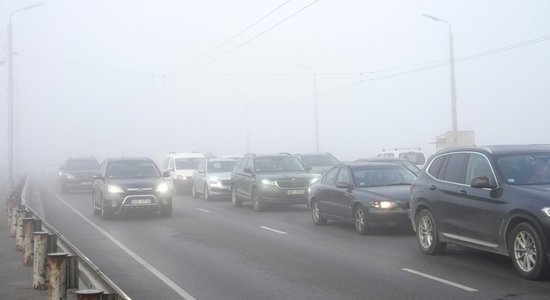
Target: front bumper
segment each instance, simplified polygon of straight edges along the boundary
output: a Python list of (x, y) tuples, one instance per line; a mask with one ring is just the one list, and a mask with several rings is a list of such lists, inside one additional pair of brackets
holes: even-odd
[(144, 194), (109, 194), (106, 196), (104, 196), (104, 208), (109, 211), (121, 213), (126, 213), (138, 211), (144, 212), (153, 211), (159, 211), (162, 205), (167, 205), (171, 201), (171, 197), (168, 195)]
[(265, 191), (260, 191), (259, 196), (262, 202), (277, 204), (286, 204), (290, 205), (297, 204), (307, 204), (308, 198), (308, 193), (307, 189), (297, 189), (293, 190), (277, 189), (279, 190)]
[(410, 216), (410, 210), (396, 209), (392, 209), (390, 210), (386, 209), (374, 208), (370, 208), (366, 217), (366, 220), (369, 225), (399, 226), (404, 225), (411, 225)]

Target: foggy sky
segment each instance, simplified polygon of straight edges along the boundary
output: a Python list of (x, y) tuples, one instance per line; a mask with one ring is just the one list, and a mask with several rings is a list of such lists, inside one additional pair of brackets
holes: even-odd
[[(314, 1), (293, 0), (233, 40), (190, 67), (185, 67), (287, 1), (283, 0), (185, 1), (92, 1), (46, 0), (44, 5), (14, 14), (15, 90), (17, 138), (16, 153), (21, 170), (36, 164), (57, 165), (69, 156), (95, 156), (99, 159), (122, 155), (147, 155), (157, 160), (170, 151), (200, 151), (224, 155), (251, 152), (315, 152), (313, 101), (315, 72), (317, 77), (320, 149), (345, 160), (371, 156), (384, 147), (422, 147), (426, 154), (433, 153), (435, 137), (451, 129), (449, 65), (424, 70), (422, 63), (448, 59), (448, 26), (421, 16), (425, 12), (452, 23), (456, 59), (550, 35), (550, 1), (412, 1), (335, 1), (321, 0), (279, 25), (270, 28)], [(550, 143), (548, 129), (550, 61), (550, 40), (455, 63), (459, 130), (476, 130), (476, 144)], [(0, 120), (7, 120), (7, 16), (14, 10), (40, 1), (0, 0), (0, 61), (4, 62), (0, 67)], [(0, 165), (4, 166), (7, 155), (7, 121), (0, 122)]]

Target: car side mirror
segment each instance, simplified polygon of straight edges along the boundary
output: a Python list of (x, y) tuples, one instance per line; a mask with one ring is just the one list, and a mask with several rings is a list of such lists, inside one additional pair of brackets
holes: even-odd
[(170, 172), (168, 171), (164, 171), (162, 174), (163, 177), (170, 177)]
[(204, 175), (206, 173), (205, 170), (197, 170), (198, 173)]
[(242, 170), (246, 173), (252, 173), (252, 169), (249, 167), (247, 167)]
[(94, 174), (92, 178), (95, 180), (101, 180), (104, 178), (100, 175), (102, 174), (96, 173), (98, 174)]
[(346, 182), (337, 182), (336, 185), (337, 188), (348, 189), (352, 189), (353, 187), (350, 183)]
[(479, 176), (481, 177), (476, 177), (472, 179), (471, 183), (471, 187), (474, 188), (481, 188), (479, 189), (486, 188), (493, 189), (497, 187), (496, 185), (492, 184), (487, 176)]

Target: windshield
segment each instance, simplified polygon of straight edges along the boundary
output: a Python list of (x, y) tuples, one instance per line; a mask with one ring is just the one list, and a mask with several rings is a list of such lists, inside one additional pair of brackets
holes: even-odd
[(423, 165), (425, 162), (425, 157), (423, 153), (417, 152), (406, 152), (408, 153), (403, 153), (399, 154), (399, 158), (402, 158), (407, 160), (416, 165)]
[(126, 160), (124, 161), (113, 161), (109, 163), (107, 171), (107, 177), (112, 179), (121, 178), (155, 178), (160, 177), (160, 173), (155, 165), (152, 161), (142, 160)]
[(208, 167), (207, 165), (208, 171), (209, 173), (230, 172), (233, 170), (236, 164), (236, 161), (216, 161), (212, 162), (208, 162)]
[(193, 169), (197, 169), (202, 161), (204, 161), (204, 158), (179, 158), (175, 160), (176, 168), (178, 170)]
[(66, 166), (68, 171), (87, 170), (98, 170), (99, 166), (99, 164), (94, 160), (71, 160), (69, 161), (68, 161)]
[(357, 187), (372, 187), (377, 186), (400, 185), (410, 185), (416, 179), (416, 175), (404, 167), (398, 166), (361, 166), (352, 169), (354, 179)]
[(418, 176), (420, 174), (421, 170), (414, 164), (407, 160), (403, 161), (396, 162), (402, 165), (412, 172), (416, 175)]
[(550, 184), (550, 153), (545, 153), (541, 154), (530, 154), (506, 156), (501, 157), (497, 159), (497, 164), (504, 179), (508, 184), (515, 185), (539, 185)]
[(255, 163), (255, 172), (267, 172), (290, 171), (305, 171), (304, 167), (296, 157), (289, 156), (287, 157), (264, 157), (256, 158)]
[(320, 166), (331, 166), (338, 165), (338, 161), (333, 157), (330, 155), (304, 155), (302, 156), (301, 157), (302, 163), (307, 166), (315, 167)]

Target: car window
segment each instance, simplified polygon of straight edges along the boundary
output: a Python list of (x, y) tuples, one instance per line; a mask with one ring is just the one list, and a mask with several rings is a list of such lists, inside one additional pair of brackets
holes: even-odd
[(296, 157), (292, 156), (276, 156), (272, 157), (260, 157), (256, 158), (255, 163), (255, 171), (260, 173), (265, 172), (293, 171), (304, 171), (304, 167)]
[(425, 157), (423, 153), (417, 152), (406, 152), (408, 153), (403, 153), (399, 154), (399, 158), (402, 158), (413, 163), (417, 165), (423, 165), (425, 162)]
[(329, 185), (335, 185), (338, 172), (340, 168), (336, 167), (327, 172), (323, 179), (323, 183)]
[(197, 169), (199, 166), (204, 160), (203, 158), (176, 158), (175, 161), (176, 169), (180, 170)]
[(350, 172), (347, 168), (343, 167), (340, 170), (336, 179), (336, 183), (340, 183), (343, 182), (347, 183), (352, 184), (352, 178)]
[(169, 169), (170, 159), (171, 158), (165, 158), (164, 163), (163, 161), (163, 166), (162, 166), (164, 170), (168, 170)]
[(157, 168), (153, 162), (144, 160), (125, 160), (123, 161), (113, 161), (108, 164), (106, 177), (111, 179), (122, 178), (151, 178), (160, 177), (160, 173), (159, 173)]
[(438, 178), (438, 175), (444, 160), (445, 160), (446, 156), (447, 155), (443, 155), (443, 156), (436, 157), (431, 163), (427, 171), (428, 173), (434, 177)]
[(231, 172), (232, 171), (234, 167), (236, 162), (234, 161), (216, 161), (212, 162), (208, 162), (207, 168), (209, 173), (229, 172)]
[(467, 153), (454, 153), (447, 156), (449, 156), (444, 175), (443, 180), (455, 183), (465, 184), (465, 168), (469, 154)]
[(400, 165), (390, 166), (383, 165), (381, 166), (359, 166), (353, 168), (353, 176), (357, 187), (371, 187), (376, 186), (399, 185), (410, 185), (418, 177), (412, 172), (406, 168)]
[(504, 179), (508, 184), (515, 185), (529, 185), (550, 184), (550, 153), (542, 153), (540, 154), (525, 154), (504, 156), (497, 159), (498, 168)]
[(338, 162), (335, 158), (330, 155), (326, 154), (320, 154), (318, 155), (305, 155), (301, 156), (302, 163), (307, 166), (315, 167), (316, 166), (333, 166), (338, 164)]
[(255, 159), (253, 157), (249, 157), (243, 166), (243, 168), (250, 168), (250, 170), (254, 170)]
[(487, 177), (491, 185), (496, 185), (496, 181), (493, 174), (490, 164), (486, 157), (480, 154), (473, 153), (469, 155), (468, 163), (466, 169), (466, 181), (465, 179), (466, 184), (471, 184), (472, 179), (479, 177)]

